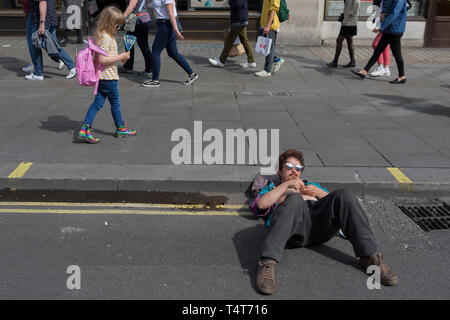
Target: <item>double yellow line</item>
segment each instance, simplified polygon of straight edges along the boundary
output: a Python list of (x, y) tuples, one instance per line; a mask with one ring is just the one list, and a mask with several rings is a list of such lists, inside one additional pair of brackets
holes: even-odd
[[(125, 203), (79, 203), (57, 202), (0, 202), (0, 213), (27, 213), (50, 214), (101, 214), (112, 215), (116, 214), (139, 215), (181, 215), (214, 216), (250, 216), (251, 214), (247, 206), (239, 205), (220, 205), (213, 209), (199, 205), (183, 205), (161, 204)], [(56, 209), (53, 207), (60, 207)]]

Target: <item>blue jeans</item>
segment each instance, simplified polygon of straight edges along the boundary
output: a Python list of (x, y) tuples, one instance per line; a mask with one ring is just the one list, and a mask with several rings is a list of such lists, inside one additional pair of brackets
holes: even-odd
[(95, 97), (94, 101), (89, 108), (84, 121), (84, 124), (91, 126), (98, 112), (103, 108), (106, 99), (107, 97), (111, 105), (111, 111), (116, 127), (123, 126), (123, 122), (121, 113), (120, 108), (120, 97), (118, 87), (118, 80), (100, 80), (99, 82), (97, 95)]
[(32, 44), (31, 38), (32, 32), (31, 15), (32, 14), (28, 14), (27, 16), (26, 33), (27, 43), (29, 51), (30, 56), (31, 60), (33, 56), (32, 49), (33, 45)]
[[(278, 61), (279, 61), (280, 58), (275, 54), (275, 46), (277, 34), (279, 32), (273, 31), (275, 30), (270, 30), (268, 36), (272, 41), (271, 47), (269, 55), (266, 56), (264, 70), (267, 72), (272, 72), (273, 66), (273, 62)], [(263, 30), (265, 29), (259, 29), (259, 34), (257, 35), (263, 35)]]
[(161, 60), (160, 55), (165, 47), (169, 56), (169, 57), (176, 61), (185, 71), (189, 75), (194, 73), (192, 69), (189, 64), (183, 56), (178, 52), (176, 42), (176, 35), (171, 24), (169, 20), (158, 19), (157, 22), (158, 27), (156, 36), (153, 43), (152, 48), (152, 67), (153, 71), (152, 80), (158, 81), (160, 72), (161, 64)]
[[(43, 76), (43, 64), (42, 51), (34, 46), (29, 42), (29, 47), (32, 61), (34, 66), (34, 74), (37, 76)], [(75, 63), (66, 52), (65, 50), (61, 48), (60, 53), (60, 58), (69, 70), (75, 67)], [(39, 29), (39, 24), (31, 24), (30, 22), (31, 27), (30, 40), (31, 43), (31, 35)], [(53, 36), (57, 40), (56, 33), (56, 27), (51, 27), (47, 29)], [(27, 41), (28, 39), (28, 27), (27, 29)]]

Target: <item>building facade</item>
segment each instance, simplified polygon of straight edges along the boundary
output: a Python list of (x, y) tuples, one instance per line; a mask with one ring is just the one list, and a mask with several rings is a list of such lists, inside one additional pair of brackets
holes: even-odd
[[(334, 43), (340, 27), (338, 19), (343, 10), (344, 0), (286, 0), (290, 13), (290, 21), (283, 23), (281, 27), (282, 31), (277, 40), (281, 43), (300, 45), (317, 45)], [(408, 19), (406, 31), (403, 38), (404, 46), (411, 46), (450, 47), (450, 0), (411, 0), (413, 6), (408, 12)], [(177, 9), (182, 22), (186, 39), (218, 40), (223, 38), (223, 30), (229, 26), (229, 9), (228, 0), (177, 0)], [(0, 0), (0, 32), (3, 34), (25, 29), (20, 0)], [(372, 0), (361, 0), (356, 44), (365, 44), (370, 42), (374, 37), (368, 22), (373, 20)], [(249, 8), (249, 35), (252, 40), (256, 39), (262, 0), (248, 0)], [(83, 0), (83, 5), (87, 16), (89, 16), (87, 2), (94, 1), (100, 10), (107, 5), (114, 4), (124, 10), (126, 6), (126, 0)], [(85, 31), (89, 33), (89, 25), (86, 21)], [(62, 0), (56, 0), (60, 9)], [(150, 7), (152, 1), (148, 0)]]

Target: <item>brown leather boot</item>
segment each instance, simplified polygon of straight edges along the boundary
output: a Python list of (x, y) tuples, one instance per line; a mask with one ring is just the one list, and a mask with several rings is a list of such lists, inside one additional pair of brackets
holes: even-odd
[(257, 288), (261, 293), (270, 295), (274, 293), (276, 289), (275, 270), (274, 266), (277, 262), (273, 260), (263, 260), (258, 262), (259, 267), (257, 275), (256, 284)]
[(380, 280), (382, 285), (388, 286), (392, 286), (398, 284), (398, 278), (393, 271), (388, 268), (384, 261), (383, 255), (380, 253), (376, 253), (369, 257), (361, 257), (359, 262), (361, 267), (365, 270), (371, 265), (375, 265), (380, 267)]

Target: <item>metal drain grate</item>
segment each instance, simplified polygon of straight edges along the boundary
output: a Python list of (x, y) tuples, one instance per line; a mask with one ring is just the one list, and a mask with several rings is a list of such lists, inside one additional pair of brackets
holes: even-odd
[(432, 203), (420, 206), (416, 205), (397, 205), (401, 210), (404, 213), (408, 216), (425, 231), (438, 230), (446, 230), (450, 229), (450, 207), (447, 203), (443, 202), (439, 204), (437, 203)]

